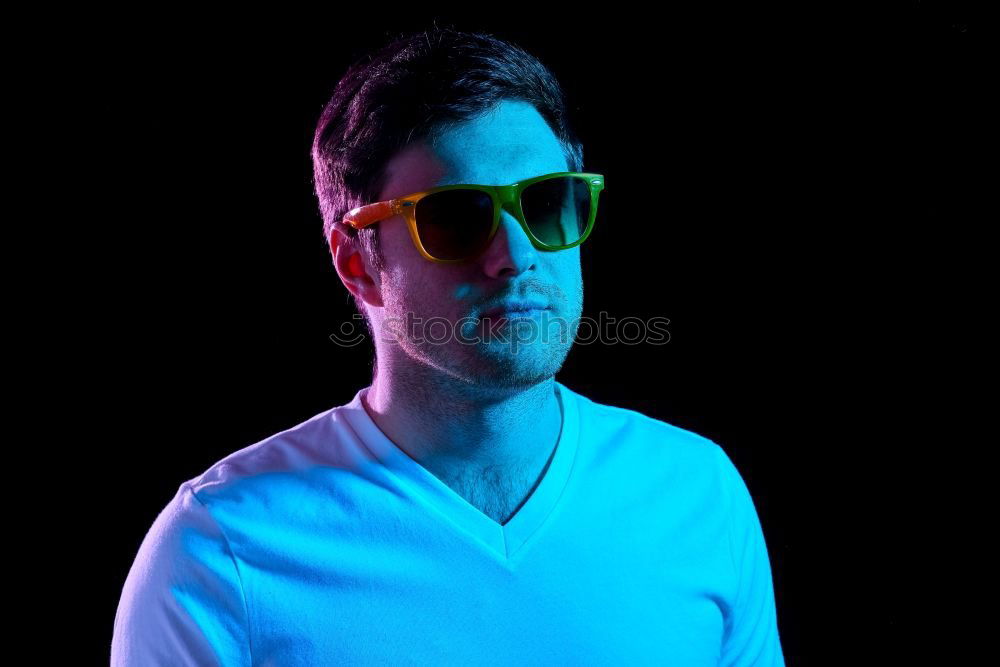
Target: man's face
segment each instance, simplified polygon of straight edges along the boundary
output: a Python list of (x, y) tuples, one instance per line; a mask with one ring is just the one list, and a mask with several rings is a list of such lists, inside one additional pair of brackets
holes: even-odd
[[(378, 281), (384, 307), (369, 307), (377, 337), (393, 341), (412, 362), (428, 365), (455, 378), (476, 385), (511, 388), (532, 386), (551, 377), (562, 367), (576, 334), (584, 300), (579, 247), (553, 252), (535, 248), (516, 219), (507, 211), (502, 209), (499, 228), (489, 247), (475, 260), (462, 264), (439, 264), (425, 259), (415, 247), (401, 215), (378, 223), (387, 268)], [(534, 176), (569, 170), (559, 141), (534, 107), (524, 101), (504, 101), (490, 114), (440, 133), (434, 141), (411, 144), (387, 164), (387, 181), (378, 200), (386, 200), (443, 185), (461, 183), (493, 185), (509, 185)], [(487, 309), (508, 300), (537, 299), (548, 305), (550, 310), (531, 319), (494, 320), (491, 327), (477, 320)], [(420, 319), (409, 325), (408, 313)], [(389, 335), (389, 329), (410, 335)], [(429, 318), (439, 318), (431, 327)]]

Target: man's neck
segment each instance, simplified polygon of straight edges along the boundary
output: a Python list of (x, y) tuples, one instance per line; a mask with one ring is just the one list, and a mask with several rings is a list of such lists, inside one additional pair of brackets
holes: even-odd
[(522, 390), (487, 390), (461, 385), (448, 379), (436, 378), (432, 383), (414, 383), (398, 376), (377, 375), (371, 387), (363, 396), (364, 407), (382, 432), (415, 461), (457, 491), (478, 484), (475, 480), (508, 479), (513, 485), (508, 493), (529, 494), (546, 468), (558, 440), (562, 425), (562, 416), (553, 378)]

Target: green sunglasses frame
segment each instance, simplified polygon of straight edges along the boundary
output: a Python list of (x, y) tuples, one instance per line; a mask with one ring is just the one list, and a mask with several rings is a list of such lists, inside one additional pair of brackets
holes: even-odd
[[(489, 246), (499, 227), (500, 210), (505, 207), (511, 212), (535, 247), (547, 251), (557, 251), (571, 248), (581, 244), (590, 235), (596, 218), (599, 195), (604, 187), (604, 176), (600, 174), (580, 172), (556, 172), (523, 180), (510, 185), (500, 186), (472, 184), (458, 184), (446, 185), (388, 200), (354, 208), (345, 215), (343, 223), (356, 229), (360, 229), (400, 214), (406, 220), (413, 243), (423, 257), (430, 261), (440, 263), (462, 263), (476, 258)], [(491, 198), (494, 206), (492, 228), (482, 247), (467, 257), (447, 260), (434, 257), (424, 247), (419, 237), (415, 212), (417, 203), (426, 196), (449, 190), (475, 190), (487, 193)], [(585, 229), (579, 240), (567, 245), (546, 245), (532, 233), (525, 220), (521, 204), (521, 194), (526, 187), (544, 180), (565, 176), (574, 176), (586, 181), (589, 187), (591, 199), (590, 216)]]

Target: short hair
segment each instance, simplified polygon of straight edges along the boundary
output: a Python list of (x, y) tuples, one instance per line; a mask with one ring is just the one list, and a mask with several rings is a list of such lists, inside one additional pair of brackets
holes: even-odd
[[(530, 102), (550, 126), (561, 145), (570, 171), (582, 171), (583, 146), (571, 129), (564, 92), (552, 73), (535, 57), (513, 43), (483, 32), (465, 32), (435, 25), (428, 30), (401, 36), (350, 66), (335, 88), (318, 121), (311, 150), (315, 190), (323, 220), (324, 241), (328, 244), (334, 227), (351, 208), (375, 202), (386, 181), (385, 166), (398, 151), (449, 127), (485, 114), (505, 99)], [(347, 225), (343, 232), (366, 252), (372, 266), (381, 273), (386, 267), (376, 224), (358, 231)], [(355, 303), (372, 331), (367, 314), (356, 298)]]

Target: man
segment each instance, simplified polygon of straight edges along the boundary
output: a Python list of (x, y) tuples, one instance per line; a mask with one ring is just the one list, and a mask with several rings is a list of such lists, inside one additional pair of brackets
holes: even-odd
[(598, 404), (555, 381), (579, 327), (584, 298), (579, 249), (593, 225), (604, 177), (582, 171), (582, 148), (569, 129), (561, 89), (546, 68), (525, 51), (489, 36), (437, 29), (400, 39), (353, 67), (340, 81), (318, 124), (313, 150), (317, 192), (335, 268), (361, 311), (376, 345), (374, 381), (343, 404), (229, 456), (181, 486), (145, 538), (123, 589), (111, 650), (114, 664), (576, 664), (783, 665), (766, 544), (751, 498), (737, 470), (719, 446), (703, 437), (626, 409)]

